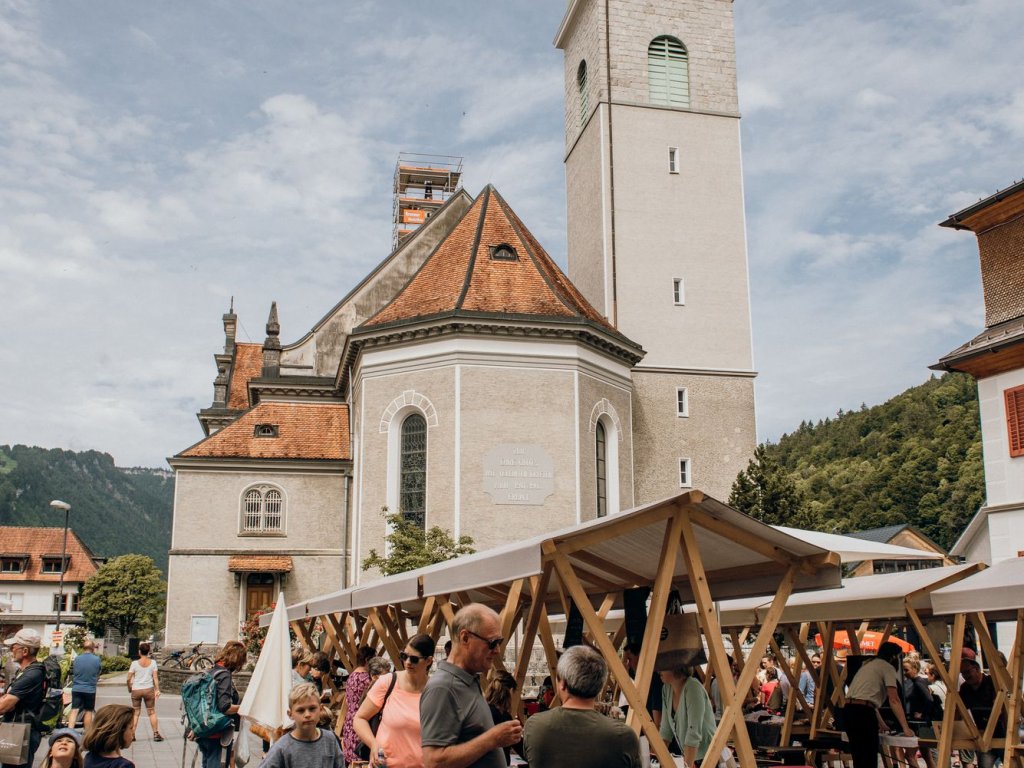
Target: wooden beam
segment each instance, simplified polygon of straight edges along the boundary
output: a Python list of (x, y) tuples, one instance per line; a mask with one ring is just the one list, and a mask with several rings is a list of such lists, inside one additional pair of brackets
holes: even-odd
[[(639, 515), (631, 515), (603, 525), (584, 534), (571, 535), (563, 539), (556, 540), (554, 544), (558, 552), (567, 556), (608, 540), (648, 526), (654, 525), (675, 515), (675, 507), (670, 503), (658, 508)], [(692, 491), (686, 495), (696, 499), (695, 493), (703, 500), (703, 494), (698, 491)]]
[(371, 608), (368, 612), (368, 620), (373, 624), (377, 634), (396, 667), (400, 667), (399, 654), (402, 649), (391, 635), (377, 608)]
[(1009, 695), (1007, 718), (1008, 727), (1004, 752), (1004, 766), (1010, 766), (1022, 762), (1016, 751), (1015, 747), (1019, 742), (1019, 730), (1015, 725), (1019, 720), (1022, 708), (1022, 671), (1024, 671), (1024, 608), (1017, 610), (1015, 638), (1010, 657), (1009, 677), (1013, 682)]
[(743, 547), (751, 550), (769, 559), (787, 566), (791, 565), (796, 560), (789, 552), (769, 543), (752, 532), (744, 531), (716, 518), (700, 509), (692, 508), (690, 512), (691, 522)]
[(666, 745), (646, 708), (646, 701), (640, 696), (634, 683), (618, 655), (617, 650), (603, 631), (603, 627), (582, 586), (573, 573), (572, 566), (566, 555), (559, 551), (552, 542), (544, 542), (545, 556), (555, 567), (561, 580), (578, 606), (586, 625), (590, 627), (591, 631), (612, 675), (618, 684), (630, 707), (630, 714), (635, 715), (634, 724), (639, 720), (639, 726), (647, 736), (652, 750), (662, 765), (671, 766), (674, 762)]
[(571, 554), (571, 559), (588, 565), (615, 576), (622, 580), (623, 584), (618, 588), (621, 589), (636, 586), (644, 586), (650, 584), (652, 580), (598, 555), (588, 551), (577, 551)]
[[(679, 552), (679, 544), (684, 528), (684, 514), (680, 509), (675, 516), (669, 520), (664, 534), (649, 602), (648, 614), (634, 676), (635, 685), (640, 701), (645, 703), (641, 707), (646, 713), (646, 704), (654, 671), (656, 657)], [(637, 714), (631, 705), (626, 721), (635, 731), (639, 730), (635, 718)], [(601, 634), (604, 635), (602, 623)]]
[[(707, 754), (718, 755), (725, 744), (727, 731), (733, 731), (739, 755), (739, 762), (744, 765), (754, 765), (755, 760), (752, 746), (744, 723), (741, 735), (737, 727), (737, 719), (733, 713), (727, 718), (725, 713), (742, 712), (742, 700), (739, 706), (734, 706), (738, 695), (722, 640), (722, 632), (711, 595), (703, 560), (693, 527), (692, 510), (687, 509), (680, 514), (681, 529), (678, 541), (687, 570), (688, 577), (697, 608), (697, 614), (710, 654), (710, 664), (718, 679), (723, 711), (723, 717)], [(720, 742), (717, 751), (713, 752), (716, 742)]]
[(550, 563), (544, 566), (541, 576), (529, 577), (528, 583), (531, 599), (523, 630), (522, 644), (514, 673), (517, 685), (514, 695), (517, 699), (524, 684), (539, 624), (546, 613), (545, 609), (547, 588), (553, 567)]
[[(780, 584), (758, 633), (750, 653), (741, 671), (733, 691), (745, 691), (750, 687), (757, 672), (759, 660), (765, 653), (794, 586), (797, 573), (801, 566), (800, 561), (794, 561)], [(743, 765), (755, 765), (753, 751), (742, 715), (742, 699), (734, 695), (732, 701), (727, 704), (723, 696), (723, 715), (706, 753), (713, 755), (718, 755), (726, 743), (728, 731), (733, 731), (740, 754), (739, 762)], [(723, 681), (719, 680), (719, 691), (730, 690), (731, 674)]]
[(505, 605), (500, 615), (500, 630), (503, 641), (501, 647), (501, 656), (503, 659), (513, 628), (518, 609), (524, 583), (524, 579), (516, 579), (511, 584), (505, 600)]

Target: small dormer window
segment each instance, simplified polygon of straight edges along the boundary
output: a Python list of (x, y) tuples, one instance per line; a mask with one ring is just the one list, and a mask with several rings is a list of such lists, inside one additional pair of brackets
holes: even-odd
[(254, 436), (258, 438), (273, 438), (278, 437), (278, 425), (272, 424), (256, 424), (254, 432)]
[(0, 557), (0, 572), (5, 573), (24, 573), (27, 556), (19, 555), (17, 556), (6, 556)]
[(492, 260), (503, 261), (518, 261), (519, 257), (515, 249), (506, 243), (490, 247), (490, 256)]
[(62, 560), (60, 556), (44, 556), (42, 559), (42, 563), (41, 572), (44, 574), (58, 574), (62, 572)]

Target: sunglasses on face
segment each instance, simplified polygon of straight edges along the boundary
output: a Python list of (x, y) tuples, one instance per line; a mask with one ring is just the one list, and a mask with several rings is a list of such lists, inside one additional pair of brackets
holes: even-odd
[(485, 643), (489, 650), (493, 651), (499, 648), (504, 639), (503, 637), (498, 637), (490, 640), (470, 630), (465, 630), (471, 635), (479, 639)]
[(425, 657), (419, 656), (412, 654), (408, 654), (403, 651), (399, 653), (399, 658), (401, 662), (405, 663), (407, 661), (413, 665), (417, 665), (421, 661), (423, 661)]

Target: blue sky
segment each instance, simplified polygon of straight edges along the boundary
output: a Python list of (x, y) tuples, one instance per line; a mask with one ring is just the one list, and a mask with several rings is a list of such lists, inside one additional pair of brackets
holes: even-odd
[[(557, 2), (201, 2), (158, 3), (0, 0), (0, 264), (0, 442), (107, 450), (120, 465), (156, 465), (202, 436), (193, 414), (210, 403), (221, 316), (233, 294), (243, 340), (261, 341), (271, 299), (279, 302), (283, 341), (298, 338), (390, 250), (390, 186), (395, 157), (402, 150), (464, 155), (469, 192), (494, 182), (557, 261), (565, 265), (561, 54), (551, 44), (565, 5)], [(1024, 5), (1016, 0), (896, 0), (852, 3), (835, 0), (739, 0), (735, 5), (748, 231), (760, 439), (774, 439), (806, 420), (881, 401), (928, 377), (927, 365), (981, 329), (982, 310), (975, 238), (936, 227), (946, 215), (1024, 176), (1024, 82), (1020, 77)]]

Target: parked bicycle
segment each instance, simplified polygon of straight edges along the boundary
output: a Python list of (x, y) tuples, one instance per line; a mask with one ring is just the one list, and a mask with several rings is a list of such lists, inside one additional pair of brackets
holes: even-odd
[(213, 665), (213, 660), (208, 656), (201, 652), (202, 643), (199, 643), (187, 652), (181, 650), (175, 651), (171, 651), (167, 657), (163, 660), (162, 665), (165, 668), (169, 668), (205, 670), (210, 669)]

